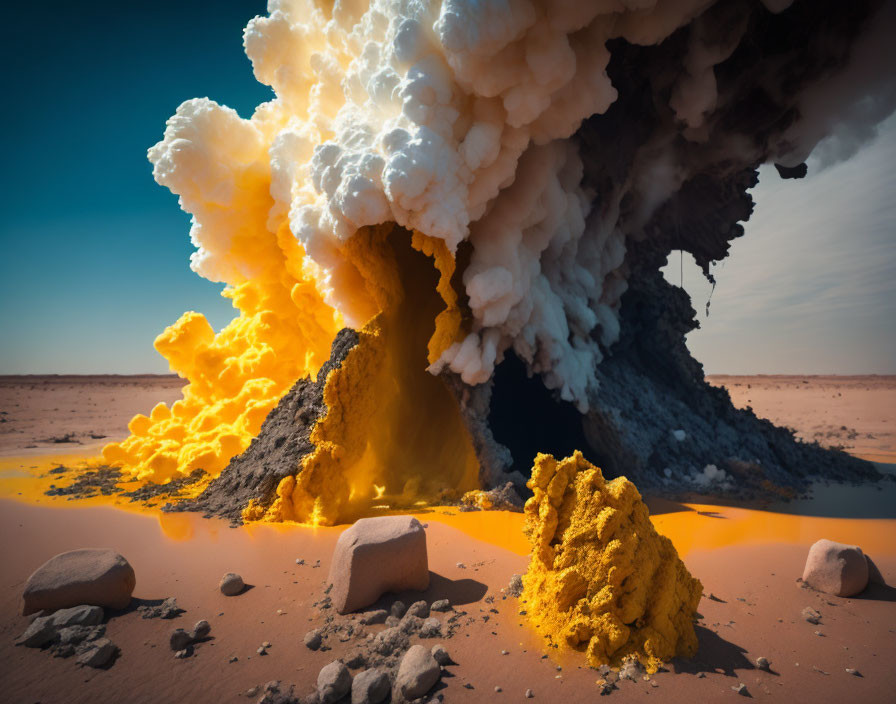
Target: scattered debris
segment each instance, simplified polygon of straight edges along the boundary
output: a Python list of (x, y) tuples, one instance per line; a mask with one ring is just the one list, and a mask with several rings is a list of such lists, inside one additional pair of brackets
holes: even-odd
[(15, 644), (32, 648), (47, 648), (54, 656), (64, 658), (76, 656), (79, 664), (91, 667), (105, 667), (111, 662), (118, 649), (109, 639), (105, 638), (105, 627), (102, 623), (104, 613), (102, 608), (92, 605), (81, 605), (60, 610), (48, 615), (36, 617), (21, 636), (15, 640)]
[(644, 668), (638, 659), (634, 657), (629, 657), (625, 659), (624, 658), (622, 666), (619, 671), (619, 679), (628, 679), (637, 682), (644, 676), (645, 672)]
[(518, 598), (522, 594), (523, 588), (522, 576), (519, 574), (514, 574), (511, 578), (509, 585), (506, 591), (508, 595)]
[(811, 607), (806, 606), (801, 612), (801, 615), (803, 619), (810, 623), (815, 625), (819, 624), (822, 617), (818, 611)]
[(137, 607), (137, 610), (141, 615), (143, 619), (150, 619), (154, 618), (171, 619), (178, 617), (184, 610), (179, 607), (174, 597), (169, 597), (163, 600), (161, 604), (155, 605), (144, 604)]

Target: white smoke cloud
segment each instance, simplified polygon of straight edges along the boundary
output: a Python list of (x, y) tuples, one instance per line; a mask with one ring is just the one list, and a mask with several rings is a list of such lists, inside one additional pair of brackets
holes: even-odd
[[(689, 171), (675, 158), (675, 133), (653, 135), (640, 151), (627, 182), (598, 197), (583, 184), (582, 156), (573, 135), (587, 117), (605, 112), (619, 96), (605, 70), (611, 58), (606, 42), (616, 37), (642, 46), (658, 44), (696, 18), (683, 66), (674, 66), (667, 99), (685, 137), (698, 143), (708, 138), (707, 118), (721, 102), (714, 69), (731, 55), (744, 33), (745, 19), (721, 30), (699, 18), (713, 0), (481, 0), (384, 0), (335, 2), (330, 13), (310, 0), (270, 0), (269, 16), (254, 18), (245, 29), (244, 42), (257, 79), (273, 88), (277, 97), (246, 120), (208, 100), (187, 101), (169, 122), (164, 141), (149, 151), (157, 179), (180, 195), (183, 208), (193, 213), (194, 268), (206, 277), (233, 283), (255, 275), (260, 262), (240, 244), (246, 231), (267, 228), (273, 238), (283, 218), (311, 261), (327, 299), (351, 324), (362, 324), (370, 311), (359, 291), (360, 274), (342, 255), (343, 244), (361, 227), (390, 221), (444, 240), (451, 252), (468, 240), (473, 250), (463, 281), (474, 317), (470, 334), (447, 349), (431, 371), (451, 368), (470, 384), (486, 381), (505, 352), (512, 348), (545, 383), (584, 411), (595, 388), (593, 369), (619, 335), (618, 302), (625, 289), (625, 235), (619, 221), (620, 201), (628, 193), (640, 205), (626, 232), (637, 232), (686, 179)], [(775, 152), (783, 163), (798, 162), (837, 124), (867, 123), (893, 108), (892, 89), (881, 102), (863, 103), (868, 86), (846, 72), (838, 80), (835, 98), (824, 85), (802, 97), (801, 109), (819, 117), (796, 123)], [(733, 135), (725, 148), (758, 158), (761, 148)], [(864, 71), (877, 43), (855, 54), (855, 71)], [(837, 153), (862, 133), (855, 129), (838, 133)], [(763, 0), (771, 12), (786, 12), (786, 0)], [(269, 191), (257, 192), (267, 178)]]

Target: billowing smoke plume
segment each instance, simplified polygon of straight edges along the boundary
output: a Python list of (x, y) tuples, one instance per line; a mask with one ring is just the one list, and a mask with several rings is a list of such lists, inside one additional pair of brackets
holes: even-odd
[(227, 285), (241, 316), (215, 337), (202, 317), (190, 313), (156, 342), (176, 370), (191, 380), (184, 402), (135, 420), (131, 439), (108, 448), (106, 457), (157, 480), (201, 466), (214, 474), (257, 433), (264, 415), (297, 377), (317, 371), (341, 322), (359, 328), (379, 312), (376, 273), (350, 247), (360, 229), (390, 222), (443, 243), (458, 269), (452, 281), (459, 303), (457, 321), (430, 344), (430, 373), (453, 372), (468, 385), (485, 384), (510, 350), (550, 389), (584, 413), (600, 404), (600, 366), (626, 332), (622, 306), (626, 292), (657, 270), (671, 248), (689, 249), (704, 269), (723, 256), (749, 213), (754, 169), (765, 161), (796, 168), (823, 139), (825, 160), (848, 156), (894, 108), (893, 7), (872, 0), (849, 3), (775, 0), (508, 0), (356, 1), (270, 0), (269, 15), (249, 21), (243, 40), (257, 78), (277, 94), (246, 119), (206, 98), (186, 101), (168, 123), (163, 140), (148, 152), (158, 182), (176, 192), (193, 219), (194, 271)]

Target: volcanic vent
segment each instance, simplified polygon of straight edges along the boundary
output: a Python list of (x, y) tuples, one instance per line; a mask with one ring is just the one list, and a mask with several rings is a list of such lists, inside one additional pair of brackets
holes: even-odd
[(865, 462), (796, 442), (789, 433), (732, 406), (724, 391), (708, 387), (683, 338), (698, 322), (684, 292), (666, 283), (659, 272), (673, 249), (690, 252), (709, 278), (750, 215), (758, 165), (775, 162), (783, 178), (800, 177), (815, 146), (826, 160), (846, 157), (896, 106), (893, 3), (766, 0), (589, 3), (518, 0), (507, 3), (318, 3), (311, 0), (271, 0), (268, 16), (250, 21), (243, 40), (257, 77), (277, 94), (247, 119), (207, 99), (186, 101), (169, 121), (162, 141), (149, 151), (155, 174), (193, 215), (194, 270), (224, 284), (240, 315), (217, 335), (199, 313), (188, 313), (155, 342), (174, 370), (189, 379), (184, 400), (132, 420), (130, 439), (106, 447), (105, 458), (135, 477), (160, 483), (202, 469), (216, 477), (195, 506), (235, 517), (329, 523), (349, 520), (378, 506), (454, 500), (470, 489), (514, 483), (521, 491), (536, 448), (567, 455), (573, 444), (610, 476), (624, 474), (641, 485), (679, 491), (717, 480), (716, 490), (761, 491), (803, 486), (809, 473), (856, 479), (876, 474)]

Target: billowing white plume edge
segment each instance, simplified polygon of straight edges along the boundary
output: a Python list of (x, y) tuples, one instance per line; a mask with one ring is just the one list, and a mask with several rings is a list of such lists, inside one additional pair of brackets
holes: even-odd
[[(658, 44), (686, 23), (696, 22), (684, 65), (668, 67), (677, 77), (669, 102), (686, 140), (706, 140), (704, 121), (719, 101), (713, 68), (728, 57), (741, 39), (736, 26), (720, 33), (700, 19), (713, 0), (483, 0), (336, 2), (329, 17), (310, 0), (270, 0), (269, 16), (254, 18), (245, 29), (244, 44), (258, 80), (272, 87), (277, 98), (259, 106), (248, 120), (206, 98), (186, 101), (168, 122), (163, 141), (149, 151), (156, 179), (181, 197), (182, 208), (193, 214), (194, 269), (204, 277), (234, 285), (258, 275), (258, 262), (240, 255), (236, 243), (247, 228), (267, 227), (273, 235), (284, 219), (311, 259), (326, 297), (353, 325), (364, 322), (356, 304), (357, 272), (341, 258), (339, 244), (361, 227), (391, 221), (444, 240), (452, 252), (466, 239), (473, 249), (463, 280), (475, 321), (468, 338), (449, 347), (430, 371), (450, 368), (472, 385), (487, 380), (509, 347), (550, 387), (584, 411), (595, 388), (593, 369), (619, 335), (618, 308), (625, 287), (625, 236), (618, 225), (619, 202), (626, 193), (637, 200), (642, 225), (689, 175), (664, 152), (661, 139), (641, 155), (626, 184), (599, 198), (582, 186), (583, 158), (600, 160), (601, 154), (581, 155), (574, 134), (586, 117), (605, 112), (618, 96), (605, 70), (611, 56), (605, 43), (616, 37), (638, 45)], [(846, 136), (829, 153), (847, 152), (861, 130), (850, 130), (850, 120), (865, 129), (891, 112), (894, 100), (863, 102), (872, 89), (853, 75), (865, 67), (854, 65), (839, 76), (832, 95), (823, 84), (804, 95), (808, 118), (793, 126), (766, 157), (786, 165), (800, 164), (819, 141), (839, 130)], [(269, 199), (259, 204), (252, 183), (269, 178)], [(884, 40), (871, 37), (857, 59), (865, 63)], [(762, 0), (769, 12), (786, 11), (788, 0)]]

